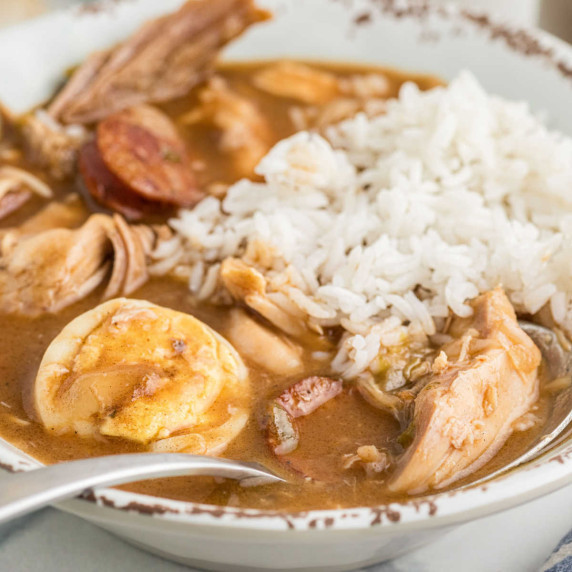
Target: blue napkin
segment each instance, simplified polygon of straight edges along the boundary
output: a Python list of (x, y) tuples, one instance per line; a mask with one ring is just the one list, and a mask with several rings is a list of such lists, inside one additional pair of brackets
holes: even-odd
[(551, 556), (544, 565), (541, 572), (572, 572), (572, 529), (561, 541), (555, 549)]

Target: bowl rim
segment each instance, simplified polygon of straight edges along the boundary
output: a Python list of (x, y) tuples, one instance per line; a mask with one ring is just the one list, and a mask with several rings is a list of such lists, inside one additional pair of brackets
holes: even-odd
[[(150, 517), (180, 526), (199, 525), (208, 527), (241, 528), (255, 530), (261, 533), (277, 531), (304, 532), (364, 530), (396, 530), (441, 527), (485, 516), (543, 496), (572, 483), (572, 431), (567, 438), (535, 460), (482, 485), (377, 506), (296, 512), (226, 507), (166, 499), (159, 497), (109, 488), (98, 489), (81, 497), (58, 504), (58, 508), (79, 515), (98, 509)], [(486, 12), (464, 8), (451, 4), (432, 4), (427, 0), (366, 0), (371, 7), (354, 20), (356, 25), (379, 17), (424, 20), (431, 18), (453, 20), (461, 25), (476, 28), (488, 35), (486, 41), (503, 40), (508, 49), (526, 56), (539, 58), (572, 84), (572, 46), (542, 30), (509, 24), (489, 16)], [(6, 441), (0, 438), (0, 468), (13, 472), (32, 470), (42, 464)], [(92, 8), (94, 14), (117, 2), (103, 1), (94, 3), (100, 8)], [(65, 11), (81, 17), (91, 17), (76, 7)], [(49, 14), (35, 20), (43, 21), (48, 25), (54, 14)], [(30, 23), (9, 27), (11, 34)], [(345, 3), (352, 10), (352, 0)], [(341, 0), (330, 0), (341, 4)], [(0, 42), (3, 34), (0, 30)]]

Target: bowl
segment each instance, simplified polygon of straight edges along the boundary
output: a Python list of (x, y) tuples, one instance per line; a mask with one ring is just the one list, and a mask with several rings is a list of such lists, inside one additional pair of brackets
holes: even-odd
[[(144, 549), (179, 562), (211, 570), (267, 570), (344, 571), (390, 559), (432, 541), (464, 522), (514, 507), (572, 483), (572, 431), (536, 461), (480, 486), (382, 506), (297, 513), (286, 513), (218, 507), (169, 500), (112, 489), (100, 489), (81, 498), (58, 504), (58, 508), (90, 521)], [(526, 99), (535, 111), (547, 111), (550, 125), (572, 136), (572, 114), (568, 113), (572, 92), (572, 48), (541, 31), (517, 29), (492, 20), (486, 15), (441, 5), (433, 6), (424, 1), (364, 0), (264, 0), (259, 3), (275, 11), (275, 21), (250, 31), (226, 52), (226, 59), (290, 57), (371, 63), (436, 74), (448, 81), (463, 69), (470, 69), (489, 91), (513, 99)], [(145, 20), (176, 8), (183, 0), (136, 0), (98, 4), (55, 14), (0, 32), (0, 67), (3, 71), (0, 100), (14, 111), (23, 111), (46, 100), (61, 81), (63, 72), (95, 50), (112, 45), (136, 29)], [(0, 439), (0, 467), (12, 471), (31, 470), (40, 463)]]

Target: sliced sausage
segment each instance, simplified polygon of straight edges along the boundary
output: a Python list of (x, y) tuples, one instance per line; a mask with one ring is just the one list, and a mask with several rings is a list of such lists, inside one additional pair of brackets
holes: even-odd
[(160, 111), (148, 105), (139, 105), (113, 114), (98, 124), (96, 142), (102, 159), (109, 171), (134, 193), (147, 200), (181, 206), (190, 207), (197, 203), (204, 195), (198, 186), (185, 145), (170, 119)]
[(310, 414), (342, 391), (342, 382), (325, 377), (313, 376), (298, 382), (286, 390), (270, 404), (265, 420), (268, 443), (275, 454), (281, 456), (292, 452), (298, 447), (299, 433), (294, 420)]
[(341, 393), (343, 384), (341, 380), (334, 380), (324, 377), (312, 376), (297, 383), (282, 393), (276, 400), (279, 405), (293, 418), (301, 417), (309, 414), (334, 397)]
[[(355, 454), (357, 448), (371, 446), (381, 450), (387, 449), (400, 433), (399, 424), (392, 416), (369, 405), (354, 387), (343, 388), (341, 381), (328, 378), (315, 376), (304, 379), (292, 386), (271, 402), (265, 419), (266, 435), (269, 447), (278, 461), (300, 476), (324, 482), (335, 482), (348, 477), (347, 457)], [(351, 474), (362, 475), (363, 471), (356, 469)]]
[(132, 191), (125, 185), (107, 168), (100, 155), (95, 141), (90, 141), (81, 148), (79, 155), (79, 170), (89, 193), (97, 202), (113, 211), (121, 214), (131, 221), (140, 219), (147, 215), (156, 213), (164, 208), (164, 204), (146, 201)]

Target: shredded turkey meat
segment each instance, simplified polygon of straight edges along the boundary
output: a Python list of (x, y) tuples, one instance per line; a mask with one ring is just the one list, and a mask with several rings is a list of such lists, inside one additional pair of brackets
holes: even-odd
[(20, 168), (8, 166), (0, 166), (0, 220), (4, 218), (25, 204), (34, 194), (45, 199), (51, 198), (53, 194), (51, 188), (43, 181), (38, 177)]
[(213, 126), (220, 131), (220, 150), (231, 158), (238, 177), (252, 177), (256, 166), (267, 153), (275, 141), (268, 121), (253, 102), (230, 89), (227, 83), (221, 77), (214, 77), (200, 93), (201, 106), (181, 117), (182, 123), (190, 125), (197, 123), (205, 123)]
[(251, 0), (193, 0), (186, 3), (176, 12), (154, 20), (145, 25), (129, 39), (111, 50), (93, 54), (79, 68), (48, 109), (51, 116), (66, 123), (93, 123), (112, 113), (143, 102), (161, 102), (183, 96), (212, 73), (214, 61), (222, 47), (240, 34), (252, 24), (267, 19), (269, 14), (257, 8)]
[(433, 364), (433, 371), (415, 400), (413, 420), (409, 430), (412, 436), (412, 442), (398, 461), (388, 486), (393, 492), (420, 493), (430, 488), (442, 488), (474, 472), (487, 463), (499, 450), (514, 430), (518, 429), (517, 420), (529, 411), (538, 398), (539, 386), (537, 371), (541, 358), (538, 348), (518, 324), (513, 307), (500, 288), (479, 296), (473, 303), (474, 317), (467, 319), (454, 318), (449, 331), (454, 340), (443, 347)]
[(37, 167), (45, 170), (53, 177), (58, 180), (63, 180), (72, 177), (75, 173), (76, 162), (79, 148), (87, 138), (87, 131), (79, 125), (64, 126), (52, 118), (43, 109), (23, 117), (20, 123), (20, 133), (26, 154), (31, 163)]
[(146, 282), (151, 273), (164, 273), (171, 269), (177, 259), (175, 252), (177, 244), (170, 230), (162, 226), (129, 226), (119, 214), (112, 217), (101, 214), (93, 214), (78, 228), (65, 228), (49, 225), (50, 213), (61, 224), (66, 218), (72, 225), (82, 217), (77, 205), (71, 204), (58, 208), (53, 204), (48, 215), (39, 215), (19, 229), (8, 230), (2, 235), (0, 243), (0, 311), (9, 314), (19, 314), (31, 316), (56, 312), (85, 297), (108, 280), (103, 298), (111, 298), (123, 294), (130, 294)]
[(34, 195), (46, 199), (52, 198), (53, 192), (49, 185), (43, 180), (42, 175), (34, 174), (30, 171), (9, 163), (14, 162), (18, 164), (22, 157), (21, 151), (13, 146), (15, 137), (6, 136), (4, 131), (16, 131), (15, 120), (8, 115), (0, 106), (0, 220), (8, 216), (28, 202)]
[[(295, 420), (300, 417), (304, 417), (310, 415), (320, 407), (340, 394), (343, 389), (342, 381), (318, 376), (314, 376), (300, 380), (286, 390), (270, 404), (264, 423), (266, 430), (268, 443), (272, 451), (280, 457), (295, 451), (299, 443), (299, 432)], [(288, 462), (291, 468), (298, 469), (290, 458)]]
[(260, 89), (275, 96), (291, 99), (299, 104), (291, 107), (289, 111), (291, 121), (297, 130), (317, 129), (322, 130), (329, 126), (354, 116), (357, 112), (365, 112), (369, 117), (385, 112), (385, 101), (391, 93), (391, 87), (388, 78), (381, 73), (358, 74), (343, 78), (339, 78), (334, 74), (324, 70), (317, 70), (310, 66), (299, 62), (282, 61), (263, 69), (255, 75), (254, 84)]
[(234, 299), (244, 302), (248, 307), (257, 312), (278, 328), (286, 333), (299, 338), (308, 332), (302, 320), (298, 320), (275, 303), (269, 299), (266, 290), (266, 280), (263, 275), (254, 268), (238, 259), (228, 257), (221, 265), (220, 275), (223, 283)]
[(232, 309), (229, 313), (228, 325), (225, 332), (226, 336), (242, 355), (258, 365), (277, 374), (290, 375), (298, 372), (304, 368), (302, 358), (303, 352), (302, 347), (279, 335), (240, 309)]

